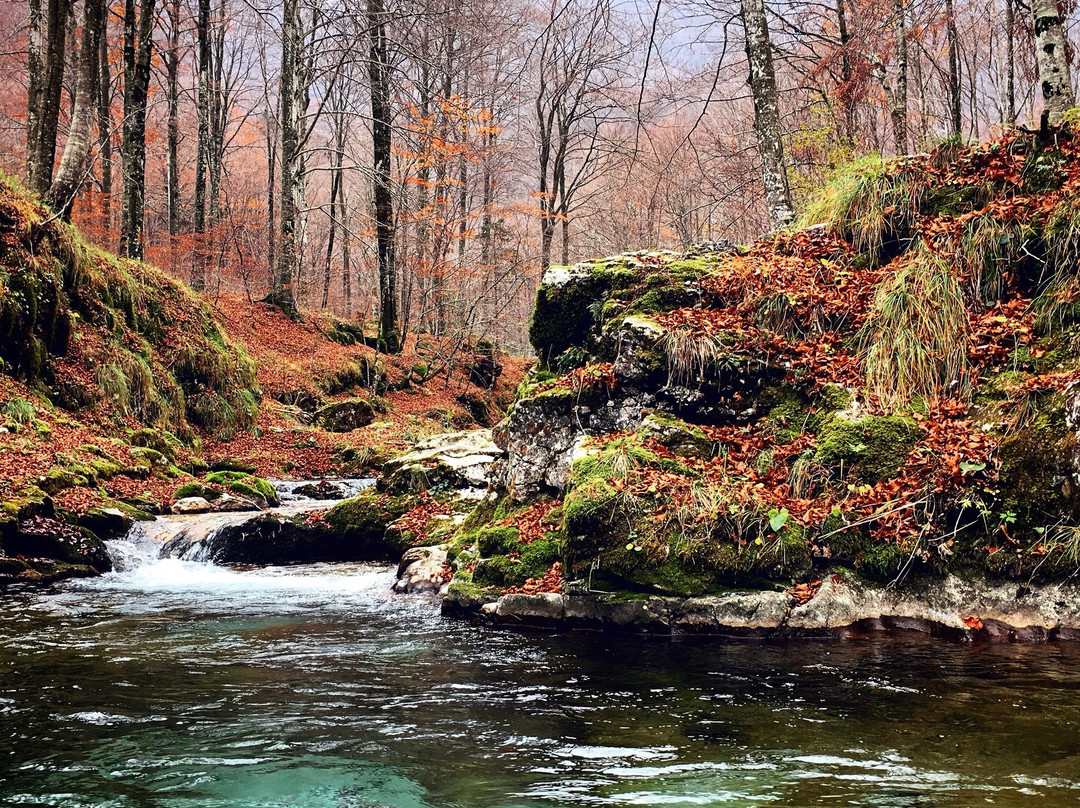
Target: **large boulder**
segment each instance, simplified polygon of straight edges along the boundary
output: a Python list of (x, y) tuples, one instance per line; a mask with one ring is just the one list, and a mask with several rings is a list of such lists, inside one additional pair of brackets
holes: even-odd
[(602, 387), (578, 391), (558, 388), (517, 402), (508, 418), (495, 432), (496, 442), (506, 450), (506, 459), (501, 462), (496, 475), (498, 484), (511, 493), (516, 502), (524, 502), (546, 491), (562, 492), (570, 475), (571, 464), (586, 437), (637, 427), (646, 409), (655, 403), (655, 398), (645, 393), (630, 395), (609, 395)]
[(380, 490), (397, 494), (433, 489), (448, 489), (487, 488), (492, 464), (505, 453), (493, 440), (492, 430), (485, 429), (437, 435), (419, 442), (409, 451), (385, 463), (378, 485)]
[(374, 419), (374, 411), (371, 405), (367, 400), (356, 398), (351, 398), (329, 404), (316, 411), (313, 416), (313, 423), (327, 431), (340, 433), (347, 432), (369, 425)]

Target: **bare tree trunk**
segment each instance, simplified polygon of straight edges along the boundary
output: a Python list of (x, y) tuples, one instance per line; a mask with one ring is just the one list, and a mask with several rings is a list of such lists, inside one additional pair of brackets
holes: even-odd
[(350, 218), (343, 180), (340, 189), (340, 196), (342, 216), (342, 286), (344, 317), (351, 318), (353, 311), (353, 301), (351, 255), (351, 245)]
[(206, 288), (208, 245), (206, 241), (207, 187), (207, 166), (210, 148), (210, 86), (211, 55), (210, 40), (210, 0), (197, 0), (197, 93), (196, 97), (197, 135), (194, 199), (194, 221), (195, 245), (191, 286), (200, 292)]
[(838, 32), (841, 50), (841, 80), (844, 86), (844, 90), (842, 94), (843, 114), (843, 138), (853, 151), (858, 134), (853, 89), (851, 85), (854, 75), (849, 49), (850, 35), (848, 27), (845, 0), (836, 0), (836, 9)]
[(97, 97), (99, 73), (99, 42), (105, 11), (105, 0), (84, 0), (84, 14), (82, 40), (79, 55), (79, 65), (76, 81), (74, 109), (68, 136), (58, 169), (47, 196), (49, 203), (56, 212), (67, 218), (76, 194), (86, 177), (86, 163), (90, 152)]
[(1015, 0), (1005, 0), (1006, 67), (1006, 83), (1003, 116), (1003, 122), (1010, 125), (1015, 124), (1016, 114), (1015, 73)]
[(28, 124), (26, 158), (27, 182), (30, 189), (45, 196), (51, 184), (55, 159), (57, 132), (64, 73), (66, 40), (66, 20), (73, 0), (48, 0), (45, 16), (41, 14), (41, 0), (33, 0), (30, 17), (28, 69), (29, 84), (28, 93)]
[(1062, 22), (1056, 0), (1031, 0), (1031, 5), (1036, 42), (1037, 60), (1045, 112), (1051, 125), (1059, 123), (1065, 111), (1074, 106), (1076, 102), (1071, 84)]
[(111, 74), (108, 56), (108, 8), (104, 13), (99, 41), (98, 117), (98, 127), (100, 147), (102, 206), (102, 215), (107, 237), (111, 246), (112, 224), (113, 162), (111, 110), (112, 92)]
[(960, 138), (962, 134), (961, 93), (958, 35), (956, 25), (954, 0), (945, 0), (946, 25), (949, 71), (948, 75), (950, 119), (950, 135), (955, 138)]
[(794, 220), (795, 215), (791, 200), (785, 164), (777, 88), (772, 56), (772, 48), (763, 0), (741, 0), (741, 12), (745, 30), (746, 50), (749, 62), (750, 83), (754, 102), (754, 124), (762, 170), (769, 224), (772, 230), (782, 229)]
[(267, 289), (273, 289), (276, 269), (276, 247), (278, 235), (276, 221), (275, 179), (276, 175), (277, 139), (271, 128), (272, 116), (268, 109), (265, 114), (267, 158), (267, 229), (268, 242), (267, 279)]
[(47, 21), (43, 13), (41, 0), (29, 0), (29, 12), (27, 30), (28, 47), (27, 64), (27, 126), (25, 156), (25, 166), (27, 186), (33, 190), (37, 181), (43, 108), (45, 77), (45, 55), (47, 32)]
[(168, 186), (167, 193), (168, 215), (168, 228), (170, 240), (170, 259), (173, 271), (176, 270), (177, 259), (176, 252), (180, 221), (179, 209), (180, 199), (180, 179), (178, 157), (180, 133), (179, 110), (179, 77), (180, 55), (179, 39), (180, 29), (180, 0), (172, 0), (168, 7), (169, 23), (168, 51), (165, 58), (166, 77), (166, 88), (168, 111), (167, 134), (167, 168)]
[(332, 159), (330, 196), (329, 205), (329, 227), (324, 265), (322, 304), (323, 310), (328, 307), (332, 273), (332, 267), (338, 219), (337, 206), (337, 201), (340, 190), (342, 170), (341, 166), (342, 162), (341, 153), (335, 143), (334, 153)]
[(299, 134), (297, 130), (296, 100), (297, 74), (300, 45), (300, 21), (298, 0), (285, 0), (283, 8), (282, 49), (280, 84), (281, 167), (280, 176), (280, 217), (276, 266), (269, 300), (291, 316), (295, 315), (295, 300), (293, 286), (293, 277), (296, 255), (296, 167), (299, 149)]
[(370, 49), (368, 64), (371, 94), (374, 189), (373, 197), (375, 218), (380, 291), (380, 315), (379, 338), (387, 352), (396, 353), (401, 349), (397, 320), (395, 241), (391, 168), (392, 146), (392, 110), (390, 104), (387, 43), (385, 25), (385, 8), (382, 0), (368, 0), (367, 9)]
[(143, 218), (144, 214), (146, 143), (145, 138), (146, 110), (149, 86), (154, 15), (154, 0), (142, 0), (136, 20), (134, 0), (127, 0), (125, 7), (125, 38), (124, 45), (125, 67), (124, 112), (122, 143), (123, 165), (122, 222), (122, 244), (125, 256), (140, 260), (143, 256)]
[(908, 57), (906, 11), (906, 0), (894, 0), (893, 13), (894, 42), (895, 46), (895, 87), (892, 96), (891, 116), (894, 136), (894, 149), (898, 155), (908, 155)]
[(493, 210), (494, 179), (491, 163), (494, 155), (496, 134), (493, 130), (484, 135), (485, 143), (482, 201), (483, 217), (481, 229), (481, 263), (486, 267), (491, 267), (493, 260), (493, 241), (494, 233)]

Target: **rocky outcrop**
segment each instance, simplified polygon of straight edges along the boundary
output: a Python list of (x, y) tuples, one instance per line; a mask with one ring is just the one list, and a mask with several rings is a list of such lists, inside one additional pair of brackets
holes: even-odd
[[(778, 637), (857, 636), (878, 631), (908, 630), (947, 637), (1013, 641), (1080, 640), (1080, 587), (1074, 584), (1025, 585), (947, 576), (944, 580), (923, 580), (887, 588), (849, 574), (846, 578), (832, 572), (822, 581), (816, 595), (803, 604), (786, 591), (747, 590), (696, 598), (676, 598), (640, 595), (631, 598), (598, 594), (509, 594), (465, 610), (499, 626), (572, 630), (665, 634), (703, 634)], [(456, 601), (452, 594), (443, 608), (449, 613), (460, 613), (462, 604)]]
[(444, 491), (473, 488), (487, 488), (492, 464), (505, 453), (493, 440), (491, 430), (485, 429), (439, 435), (420, 441), (409, 451), (387, 462), (378, 483), (379, 490), (396, 494), (429, 490)]
[(510, 493), (519, 502), (528, 501), (542, 493), (562, 491), (566, 486), (573, 460), (587, 437), (635, 427), (641, 420), (646, 409), (655, 400), (647, 394), (628, 396), (610, 396), (602, 389), (570, 390), (559, 389), (518, 401), (506, 422), (495, 430), (495, 440), (505, 451), (506, 457), (492, 475), (493, 482)]

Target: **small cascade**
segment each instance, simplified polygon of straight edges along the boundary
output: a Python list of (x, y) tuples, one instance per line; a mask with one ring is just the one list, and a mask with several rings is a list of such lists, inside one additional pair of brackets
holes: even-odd
[[(214, 537), (227, 528), (237, 527), (269, 514), (290, 515), (332, 507), (340, 498), (351, 497), (373, 484), (372, 478), (352, 478), (324, 484), (320, 481), (271, 481), (283, 505), (264, 511), (223, 512), (165, 515), (152, 520), (136, 523), (124, 539), (107, 542), (107, 548), (117, 574), (123, 574), (171, 560), (205, 564), (211, 558)], [(304, 495), (299, 489), (327, 490), (328, 485), (344, 496), (333, 499), (319, 499)]]

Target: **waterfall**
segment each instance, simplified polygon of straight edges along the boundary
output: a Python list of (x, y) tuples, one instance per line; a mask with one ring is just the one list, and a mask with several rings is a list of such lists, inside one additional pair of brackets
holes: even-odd
[[(117, 574), (126, 574), (145, 567), (176, 561), (206, 564), (211, 557), (214, 539), (223, 529), (242, 525), (268, 514), (292, 515), (332, 507), (338, 500), (313, 499), (297, 493), (297, 489), (319, 481), (271, 481), (283, 505), (265, 511), (183, 514), (174, 514), (136, 523), (124, 539), (107, 542), (107, 548)], [(332, 481), (341, 491), (350, 498), (374, 483), (371, 477)]]

